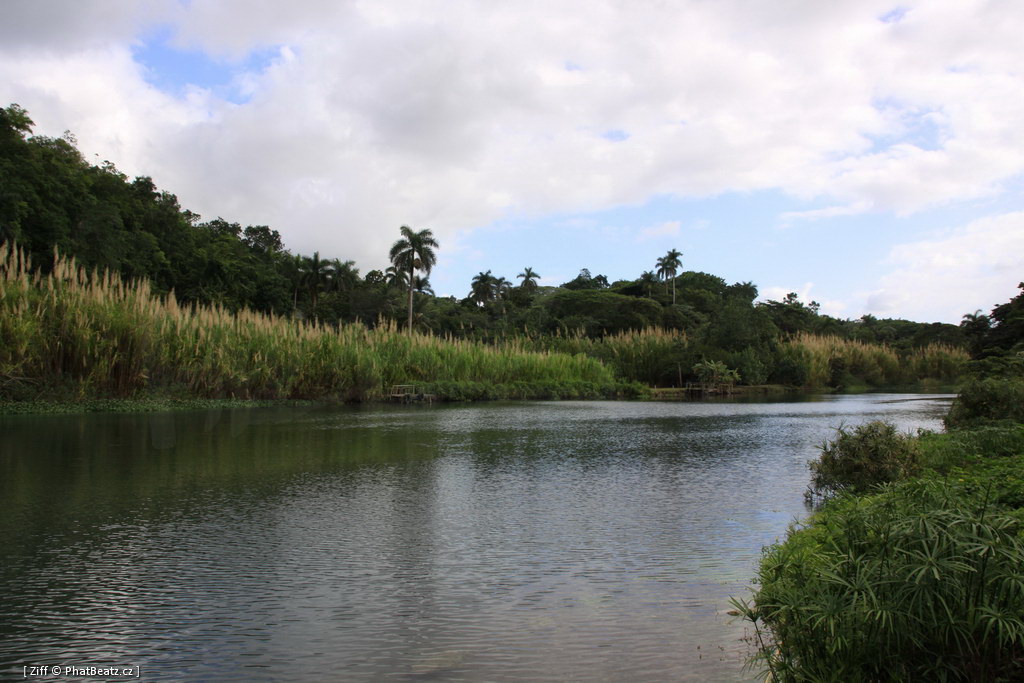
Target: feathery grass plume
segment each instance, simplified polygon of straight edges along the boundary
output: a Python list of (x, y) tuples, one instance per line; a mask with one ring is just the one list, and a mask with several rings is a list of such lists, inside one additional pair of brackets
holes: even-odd
[(357, 323), (336, 328), (313, 322), (302, 322), (244, 309), (232, 314), (220, 306), (180, 305), (172, 293), (165, 297), (155, 296), (146, 280), (125, 281), (108, 272), (89, 272), (57, 254), (51, 273), (33, 272), (24, 253), (10, 244), (0, 245), (0, 398), (26, 398), (59, 391), (76, 396), (130, 396), (143, 392), (179, 390), (198, 397), (271, 398), (337, 398), (356, 401), (378, 397), (392, 384), (415, 382), (476, 382), (488, 385), (537, 385), (588, 383), (605, 388), (618, 386), (612, 371), (595, 358), (580, 354), (536, 352), (517, 344), (493, 346), (400, 332), (394, 322), (371, 329)]
[(876, 386), (911, 384), (922, 380), (955, 381), (965, 369), (970, 356), (962, 349), (942, 344), (932, 344), (901, 357), (896, 351), (886, 345), (850, 340), (831, 335), (817, 335), (802, 333), (779, 345), (782, 360), (802, 367), (795, 374), (805, 386), (816, 388), (828, 386), (844, 386), (854, 383)]
[(581, 354), (598, 359), (611, 368), (621, 380), (656, 385), (676, 378), (680, 367), (689, 365), (686, 353), (689, 343), (685, 332), (654, 327), (625, 331), (598, 338), (587, 337), (580, 331), (562, 333), (534, 338), (519, 336), (506, 340), (502, 344), (514, 348), (572, 354)]

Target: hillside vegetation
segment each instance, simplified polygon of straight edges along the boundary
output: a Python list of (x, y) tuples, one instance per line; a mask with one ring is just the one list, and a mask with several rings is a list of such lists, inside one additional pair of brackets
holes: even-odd
[[(969, 358), (964, 350), (992, 331), (976, 316), (960, 326), (874, 318), (843, 320), (820, 314), (817, 304), (791, 294), (778, 301), (759, 301), (757, 287), (749, 282), (729, 284), (717, 276), (684, 268), (684, 255), (673, 248), (635, 279), (614, 281), (583, 268), (577, 277), (556, 287), (538, 285), (540, 274), (527, 266), (512, 281), (488, 270), (472, 278), (464, 298), (435, 296), (428, 279), (440, 246), (429, 229), (400, 228), (387, 271), (372, 270), (364, 274), (346, 256), (299, 255), (287, 250), (279, 233), (267, 225), (242, 226), (219, 217), (205, 221), (142, 175), (131, 180), (110, 163), (88, 164), (70, 132), (58, 138), (32, 135), (33, 124), (26, 111), (14, 104), (0, 110), (0, 241), (11, 255), (22, 249), (43, 280), (70, 259), (87, 272), (107, 272), (105, 290), (139, 289), (138, 298), (221, 321), (214, 328), (291, 324), (294, 335), (325, 334), (395, 337), (401, 327), (411, 327), (420, 347), (490, 348), (492, 353), (557, 352), (586, 355), (601, 362), (621, 381), (671, 387), (704, 378), (703, 369), (717, 368), (741, 385), (782, 384), (797, 387), (847, 389), (923, 383), (935, 386), (956, 382)], [(241, 361), (209, 384), (222, 392), (264, 393), (272, 383)], [(117, 391), (169, 380), (164, 376), (139, 379), (118, 362), (109, 369), (119, 376), (101, 381), (95, 369), (89, 390)], [(377, 368), (382, 382), (397, 377), (450, 381), (421, 371)], [(314, 372), (283, 382), (270, 393), (302, 393)], [(362, 388), (361, 370), (351, 369), (340, 395)], [(203, 344), (227, 339), (211, 331)], [(176, 362), (199, 362), (167, 351)], [(194, 390), (208, 391), (203, 381), (194, 380)], [(488, 394), (478, 386), (470, 394)]]

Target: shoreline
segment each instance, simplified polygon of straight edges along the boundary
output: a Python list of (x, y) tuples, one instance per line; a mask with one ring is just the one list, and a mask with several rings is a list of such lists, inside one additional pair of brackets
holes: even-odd
[[(385, 398), (373, 398), (356, 401), (347, 401), (328, 397), (312, 399), (253, 399), (143, 396), (130, 398), (98, 398), (72, 399), (48, 398), (21, 400), (0, 400), (0, 417), (28, 415), (64, 415), (106, 413), (134, 414), (207, 409), (331, 405), (387, 405), (396, 403)], [(455, 398), (442, 396), (435, 399), (433, 403), (474, 403), (495, 401), (579, 400), (596, 401), (617, 400), (663, 402), (711, 402), (765, 398), (780, 398), (813, 395), (876, 393), (953, 393), (954, 388), (915, 385), (894, 387), (874, 387), (860, 391), (841, 391), (781, 385), (744, 385), (734, 387), (730, 393), (696, 397), (679, 387), (649, 387), (646, 395), (621, 396), (537, 397)]]

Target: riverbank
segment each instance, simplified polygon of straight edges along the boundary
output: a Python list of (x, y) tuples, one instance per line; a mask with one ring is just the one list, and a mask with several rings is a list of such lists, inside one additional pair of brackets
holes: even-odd
[(1024, 380), (989, 379), (967, 383), (946, 417), (947, 433), (902, 434), (883, 422), (840, 430), (835, 440), (823, 447), (820, 459), (812, 463), (811, 498), (826, 501), (810, 518), (791, 527), (784, 541), (765, 550), (757, 576), (759, 587), (750, 602), (737, 601), (738, 612), (753, 625), (760, 648), (751, 664), (777, 680), (1021, 680), (1024, 676), (1024, 424), (1019, 401), (1024, 394)]
[(127, 398), (167, 394), (195, 399), (297, 399), (354, 402), (380, 399), (390, 385), (431, 382), (439, 396), (450, 388), (450, 398), (578, 398), (636, 394), (638, 387), (622, 382), (599, 360), (583, 355), (529, 350), (516, 342), (497, 345), (399, 331), (394, 324), (329, 326), (243, 310), (232, 312), (220, 307), (180, 305), (172, 294), (165, 297), (154, 295), (147, 281), (125, 282), (110, 273), (87, 272), (72, 261), (58, 258), (51, 272), (45, 275), (31, 269), (21, 253), (0, 244), (0, 378), (0, 400)]
[[(50, 273), (34, 270), (20, 251), (0, 244), (0, 401), (123, 399), (164, 395), (187, 399), (374, 401), (384, 398), (392, 385), (419, 384), (440, 400), (643, 398), (652, 393), (646, 385), (669, 365), (681, 384), (696, 367), (691, 362), (705, 351), (690, 348), (683, 332), (648, 329), (591, 339), (576, 337), (511, 337), (488, 343), (399, 330), (393, 322), (370, 327), (359, 324), (335, 326), (243, 310), (180, 304), (173, 295), (156, 296), (147, 280), (125, 281), (111, 273), (88, 272), (58, 255)], [(829, 387), (889, 384), (898, 381), (952, 381), (964, 364), (963, 350), (931, 345), (903, 358), (887, 347), (806, 335), (782, 344), (792, 386), (757, 384), (735, 387), (740, 395), (760, 395)], [(739, 371), (728, 369), (729, 374), (750, 383), (767, 379), (767, 367), (751, 355)], [(671, 391), (659, 397), (673, 400)]]
[(0, 416), (21, 415), (42, 415), (104, 413), (148, 413), (187, 410), (203, 410), (223, 408), (254, 408), (259, 407), (315, 405), (314, 401), (289, 400), (196, 399), (192, 398), (142, 398), (120, 399), (56, 400), (0, 401)]

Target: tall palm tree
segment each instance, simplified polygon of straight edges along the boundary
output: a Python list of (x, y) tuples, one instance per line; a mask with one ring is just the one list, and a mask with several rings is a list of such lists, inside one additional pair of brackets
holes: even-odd
[(439, 248), (439, 244), (434, 238), (431, 230), (425, 229), (417, 232), (406, 226), (401, 226), (400, 230), (402, 237), (393, 244), (390, 251), (390, 259), (397, 270), (408, 271), (408, 329), (411, 334), (413, 327), (413, 296), (415, 285), (415, 270), (422, 270), (428, 276), (436, 262), (436, 256), (434, 249)]
[(657, 262), (658, 270), (658, 274), (663, 276), (664, 278), (672, 280), (672, 300), (673, 306), (676, 302), (676, 298), (675, 277), (682, 264), (681, 259), (682, 253), (675, 249), (671, 249), (664, 257), (659, 258)]
[(304, 258), (302, 270), (303, 274), (303, 283), (309, 291), (311, 296), (312, 311), (316, 310), (319, 292), (323, 289), (327, 279), (329, 268), (329, 261), (321, 259), (318, 252), (314, 252), (313, 256)]
[(494, 295), (495, 299), (501, 301), (501, 308), (502, 316), (506, 315), (505, 299), (512, 288), (512, 283), (503, 277), (501, 277), (494, 280), (493, 285)]
[(537, 281), (541, 276), (530, 267), (526, 267), (523, 272), (517, 275), (517, 278), (524, 280), (520, 285), (521, 288), (525, 290), (532, 290), (537, 288)]
[(293, 290), (293, 301), (292, 314), (295, 315), (298, 310), (297, 299), (298, 301), (298, 294), (303, 285), (304, 279), (304, 269), (305, 257), (300, 254), (292, 255), (286, 251), (281, 257), (281, 268), (285, 276), (289, 281)]
[(327, 281), (325, 289), (332, 291), (337, 291), (341, 292), (350, 290), (355, 286), (359, 279), (358, 269), (353, 260), (342, 261), (339, 259), (333, 259), (328, 262), (327, 271)]
[(489, 269), (488, 271), (479, 273), (471, 280), (471, 286), (470, 299), (480, 305), (484, 305), (493, 299), (496, 280)]

